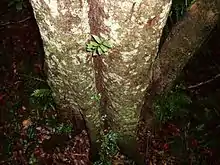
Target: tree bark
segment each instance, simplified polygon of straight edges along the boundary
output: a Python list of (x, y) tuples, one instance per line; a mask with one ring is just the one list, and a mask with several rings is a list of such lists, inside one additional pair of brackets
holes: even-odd
[[(48, 76), (48, 81), (53, 91), (55, 100), (64, 111), (68, 109), (64, 107), (71, 107), (75, 114), (81, 114), (85, 117), (93, 143), (95, 141), (100, 130), (110, 127), (113, 131), (118, 132), (125, 137), (130, 137), (134, 140), (136, 137), (136, 131), (144, 96), (145, 91), (148, 84), (148, 72), (150, 64), (155, 57), (157, 53), (160, 37), (168, 16), (172, 0), (73, 0), (31, 0), (31, 2), (44, 44), (46, 58), (45, 69)], [(91, 35), (96, 35), (110, 40), (113, 44), (113, 48), (104, 55), (93, 57), (92, 54), (86, 51), (86, 45), (91, 39)], [(91, 100), (91, 97), (99, 94), (101, 97), (99, 101)]]
[(149, 140), (149, 133), (152, 129), (153, 117), (153, 102), (156, 97), (164, 92), (169, 91), (172, 87), (174, 82), (179, 74), (187, 63), (188, 61), (203, 44), (205, 40), (209, 37), (216, 26), (219, 20), (220, 0), (198, 0), (192, 5), (186, 14), (183, 20), (176, 25), (172, 30), (162, 47), (158, 56), (155, 60), (152, 66), (152, 75), (151, 82), (146, 91), (145, 102), (142, 108), (139, 129), (138, 133), (141, 152), (145, 153), (147, 146), (146, 142)]

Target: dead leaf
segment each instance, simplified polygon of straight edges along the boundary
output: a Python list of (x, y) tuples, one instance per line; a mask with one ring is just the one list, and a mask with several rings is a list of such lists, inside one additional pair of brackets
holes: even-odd
[(22, 124), (24, 128), (25, 129), (26, 129), (32, 124), (31, 119), (26, 119), (28, 120), (24, 120), (22, 123)]

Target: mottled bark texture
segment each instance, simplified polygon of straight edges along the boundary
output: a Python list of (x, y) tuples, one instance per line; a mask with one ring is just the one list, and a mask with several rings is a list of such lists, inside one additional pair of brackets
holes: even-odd
[[(74, 110), (76, 114), (82, 112), (85, 118), (93, 140), (98, 132), (107, 126), (123, 135), (135, 137), (137, 124), (144, 101), (145, 92), (148, 85), (149, 74), (148, 70), (157, 53), (159, 43), (162, 31), (167, 19), (171, 4), (171, 0), (30, 0), (34, 10), (35, 17), (37, 21), (44, 44), (48, 79), (49, 84), (53, 90), (56, 101), (61, 107), (70, 107)], [(109, 40), (113, 43), (113, 48), (105, 55), (93, 57), (91, 53), (85, 51), (86, 45), (91, 39), (91, 35), (101, 36)], [(101, 99), (97, 102), (91, 99), (91, 96), (101, 94)]]
[(140, 126), (139, 130), (141, 130), (140, 136), (140, 142), (142, 146), (142, 152), (146, 151), (147, 146), (146, 142), (148, 141), (147, 137), (149, 131), (153, 128), (152, 125), (153, 113), (152, 104), (156, 96), (161, 94), (170, 90), (172, 86), (174, 81), (185, 65), (188, 61), (203, 44), (211, 34), (211, 33), (216, 26), (219, 20), (220, 0), (199, 0), (190, 7), (183, 20), (176, 25), (173, 29), (163, 45), (157, 58), (153, 63), (152, 70), (152, 77), (151, 82), (146, 90), (146, 94), (144, 104), (140, 115), (142, 122), (140, 122)]

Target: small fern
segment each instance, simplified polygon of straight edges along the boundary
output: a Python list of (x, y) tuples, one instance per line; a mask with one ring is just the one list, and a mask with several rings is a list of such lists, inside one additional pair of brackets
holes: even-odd
[(50, 108), (54, 109), (54, 105), (55, 105), (52, 95), (52, 91), (49, 89), (36, 89), (31, 95), (31, 99), (32, 103), (42, 108), (43, 108), (43, 110), (49, 109)]
[(32, 93), (31, 97), (32, 96), (40, 98), (47, 97), (51, 95), (51, 91), (48, 89), (37, 89)]

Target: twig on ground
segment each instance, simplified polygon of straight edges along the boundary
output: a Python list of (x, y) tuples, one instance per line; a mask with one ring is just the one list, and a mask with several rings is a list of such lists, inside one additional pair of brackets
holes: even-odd
[(215, 80), (220, 77), (220, 74), (217, 74), (217, 75), (210, 79), (206, 81), (202, 82), (199, 83), (194, 85), (188, 86), (188, 89), (196, 88), (209, 83)]
[(11, 24), (22, 23), (32, 18), (30, 16), (22, 20), (14, 22), (13, 20), (13, 22), (9, 22), (2, 24), (0, 24), (0, 26), (5, 26)]
[(19, 75), (27, 78), (32, 79), (43, 82), (47, 82), (48, 81), (38, 78), (27, 75), (23, 74), (19, 74)]

